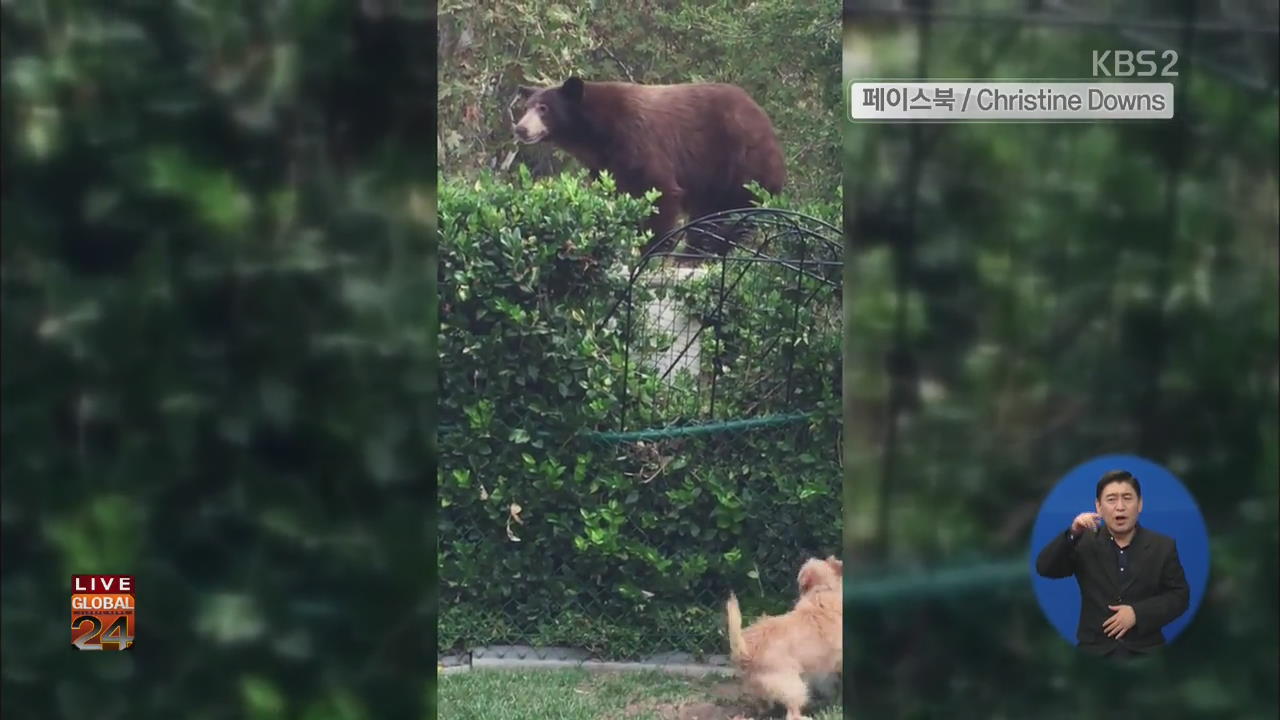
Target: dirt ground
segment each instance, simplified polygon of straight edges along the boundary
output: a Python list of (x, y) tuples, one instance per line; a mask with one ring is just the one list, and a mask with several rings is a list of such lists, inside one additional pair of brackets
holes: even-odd
[(649, 705), (636, 705), (629, 708), (624, 714), (624, 718), (634, 717), (643, 712), (655, 712), (664, 720), (754, 720), (754, 713), (763, 710), (742, 694), (739, 684), (730, 680), (715, 684), (711, 689), (712, 701), (697, 701), (693, 700), (677, 703), (664, 703)]
[(710, 689), (711, 700), (692, 700), (676, 703), (661, 703), (633, 706), (624, 711), (623, 718), (633, 718), (645, 712), (655, 713), (663, 720), (768, 720), (785, 717), (782, 708), (765, 708), (742, 692), (740, 683), (732, 680), (715, 683)]

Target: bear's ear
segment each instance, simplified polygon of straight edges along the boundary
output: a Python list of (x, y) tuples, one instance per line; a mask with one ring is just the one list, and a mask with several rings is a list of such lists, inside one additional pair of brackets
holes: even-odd
[(582, 100), (584, 89), (584, 83), (578, 76), (570, 76), (563, 84), (562, 89), (568, 99), (576, 102)]
[(518, 99), (525, 100), (539, 89), (531, 86), (519, 85), (517, 89)]

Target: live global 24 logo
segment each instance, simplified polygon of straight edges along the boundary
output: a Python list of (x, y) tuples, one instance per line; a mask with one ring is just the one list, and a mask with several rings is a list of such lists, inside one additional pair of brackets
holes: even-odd
[(73, 646), (80, 650), (124, 650), (133, 647), (135, 632), (135, 577), (127, 575), (73, 575), (71, 603), (71, 641)]

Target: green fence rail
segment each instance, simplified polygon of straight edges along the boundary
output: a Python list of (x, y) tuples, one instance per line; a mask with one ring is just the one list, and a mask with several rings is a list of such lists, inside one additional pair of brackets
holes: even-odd
[(924, 569), (884, 575), (846, 575), (844, 592), (845, 603), (876, 603), (904, 598), (921, 599), (942, 596), (952, 596), (991, 589), (994, 585), (1006, 587), (1022, 584), (1031, 589), (1026, 559), (1007, 560), (933, 569)]

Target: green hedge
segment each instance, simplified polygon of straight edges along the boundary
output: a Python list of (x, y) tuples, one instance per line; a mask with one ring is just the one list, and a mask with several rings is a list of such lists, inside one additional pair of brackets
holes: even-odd
[[(839, 544), (839, 470), (836, 462), (838, 329), (801, 345), (792, 372), (813, 398), (811, 419), (797, 424), (666, 440), (646, 445), (593, 442), (584, 432), (616, 429), (625, 340), (618, 320), (597, 327), (623, 291), (644, 240), (635, 230), (653, 203), (617, 194), (608, 183), (586, 185), (580, 172), (537, 181), (521, 170), (512, 184), (485, 176), (471, 184), (443, 182), (440, 200), (442, 239), (440, 280), (442, 367), (440, 500), (441, 649), (510, 642), (582, 646), (612, 658), (663, 650), (723, 651), (719, 628), (722, 599), (732, 587), (751, 609), (776, 609), (794, 598), (794, 573), (805, 553), (832, 552)], [(767, 339), (751, 322), (795, 311), (786, 294), (750, 296), (757, 288), (748, 276), (736, 291), (740, 312), (734, 353), (750, 353)], [(630, 371), (638, 393), (657, 382), (655, 374), (633, 360)], [(746, 412), (746, 393), (725, 392), (726, 412)], [(647, 472), (655, 451), (668, 459), (662, 474)], [(657, 341), (652, 335), (635, 339), (632, 353)]]

